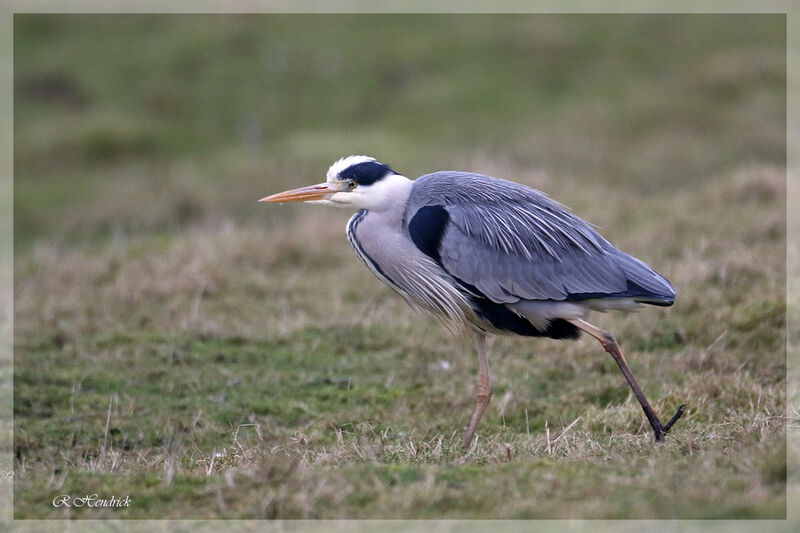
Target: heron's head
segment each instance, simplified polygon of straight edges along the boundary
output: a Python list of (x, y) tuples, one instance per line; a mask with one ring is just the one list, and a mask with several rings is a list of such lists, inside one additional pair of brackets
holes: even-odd
[(309, 202), (346, 207), (350, 206), (361, 209), (378, 209), (394, 198), (400, 193), (399, 189), (406, 189), (411, 182), (384, 164), (371, 157), (357, 155), (343, 158), (337, 161), (328, 169), (326, 182), (283, 192), (263, 198), (259, 202)]

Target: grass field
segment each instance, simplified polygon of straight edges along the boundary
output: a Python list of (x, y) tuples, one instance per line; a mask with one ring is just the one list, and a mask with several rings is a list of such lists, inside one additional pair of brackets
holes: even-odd
[[(786, 517), (785, 205), (785, 21), (781, 16), (15, 16), (15, 228), (14, 511), (17, 518), (781, 518)], [(496, 338), (493, 343), (494, 397), (470, 451), (459, 448), (478, 382), (472, 339), (451, 338), (411, 310), (368, 272), (347, 245), (343, 226), (351, 213), (310, 206), (263, 206), (255, 200), (286, 188), (320, 181), (333, 159), (354, 153), (372, 154), (411, 177), (442, 168), (472, 170), (525, 183), (543, 190), (595, 224), (612, 243), (649, 263), (673, 282), (679, 294), (674, 307), (593, 317), (620, 339), (634, 373), (657, 411), (666, 417), (682, 402), (689, 408), (663, 445), (655, 446), (640, 408), (613, 362), (595, 342)], [(93, 494), (131, 498), (127, 509), (53, 508), (54, 496)]]

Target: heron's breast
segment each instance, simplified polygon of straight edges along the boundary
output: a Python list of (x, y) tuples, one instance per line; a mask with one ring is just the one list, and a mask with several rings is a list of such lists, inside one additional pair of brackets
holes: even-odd
[(368, 214), (367, 210), (361, 210), (354, 215), (348, 222), (346, 231), (348, 240), (358, 256), (359, 256), (370, 271), (383, 282), (393, 288), (398, 289), (397, 285), (381, 266), (381, 262), (386, 267), (386, 262), (381, 260), (378, 253), (380, 251), (371, 245), (375, 241), (375, 237), (369, 229), (370, 224), (365, 222)]
[(437, 263), (417, 249), (410, 237), (399, 227), (381, 218), (379, 214), (362, 211), (352, 217), (347, 227), (348, 239), (356, 252), (373, 274), (400, 294), (413, 306), (432, 315), (436, 318), (463, 322), (465, 312), (471, 312), (471, 307), (457, 284)]

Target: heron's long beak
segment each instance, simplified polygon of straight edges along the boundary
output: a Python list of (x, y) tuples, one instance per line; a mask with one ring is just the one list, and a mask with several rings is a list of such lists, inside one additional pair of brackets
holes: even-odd
[(340, 192), (327, 183), (318, 184), (291, 190), (271, 195), (260, 199), (259, 202), (271, 202), (275, 203), (324, 200), (328, 195)]

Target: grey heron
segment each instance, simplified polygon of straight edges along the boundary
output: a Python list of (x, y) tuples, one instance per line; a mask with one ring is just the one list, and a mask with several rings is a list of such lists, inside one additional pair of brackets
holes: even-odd
[(328, 169), (326, 182), (263, 197), (262, 202), (309, 202), (360, 209), (347, 223), (346, 233), (349, 242), (372, 273), (404, 298), (413, 307), (437, 319), (452, 330), (475, 332), (479, 367), (477, 402), (462, 444), (468, 447), (492, 395), (486, 334), (512, 334), (560, 339), (577, 339), (583, 331), (595, 338), (616, 361), (651, 425), (658, 442), (683, 414), (685, 404), (663, 425), (637, 383), (614, 336), (586, 321), (590, 310), (630, 310), (641, 304), (671, 306), (676, 294), (670, 282), (641, 261), (615, 248), (586, 222), (540, 191), (514, 182), (468, 172), (440, 171), (411, 180), (369, 156), (350, 156), (337, 161)]

